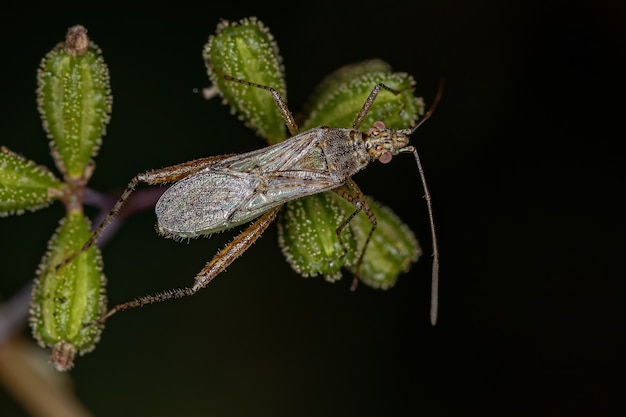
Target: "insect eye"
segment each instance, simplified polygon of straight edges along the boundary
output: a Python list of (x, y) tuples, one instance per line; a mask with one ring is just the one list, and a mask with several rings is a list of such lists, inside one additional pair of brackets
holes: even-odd
[(380, 121), (376, 121), (373, 125), (374, 128), (381, 129), (381, 130), (386, 128), (384, 122)]
[(392, 159), (392, 155), (390, 152), (386, 151), (384, 151), (378, 159), (381, 163), (385, 164), (389, 163)]

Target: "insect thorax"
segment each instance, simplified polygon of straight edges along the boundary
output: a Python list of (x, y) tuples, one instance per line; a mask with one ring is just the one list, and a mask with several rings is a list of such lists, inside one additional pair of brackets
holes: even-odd
[(318, 146), (322, 149), (328, 166), (328, 171), (337, 176), (339, 181), (346, 181), (355, 174), (367, 166), (370, 161), (370, 157), (365, 149), (362, 133), (354, 129), (321, 127), (320, 130), (321, 139)]

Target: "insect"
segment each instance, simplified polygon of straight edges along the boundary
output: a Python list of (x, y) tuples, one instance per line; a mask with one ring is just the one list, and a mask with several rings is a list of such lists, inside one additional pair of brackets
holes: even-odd
[(195, 277), (193, 285), (142, 297), (115, 306), (97, 320), (102, 323), (117, 312), (170, 299), (190, 296), (206, 286), (259, 238), (276, 217), (282, 205), (291, 200), (326, 191), (332, 190), (354, 205), (355, 209), (336, 229), (338, 239), (341, 244), (341, 232), (361, 210), (366, 214), (372, 227), (357, 260), (356, 275), (364, 253), (378, 223), (363, 194), (351, 177), (375, 160), (388, 164), (396, 154), (410, 153), (414, 155), (425, 194), (432, 237), (432, 279), (430, 319), (433, 326), (437, 321), (439, 258), (431, 198), (417, 151), (409, 142), (409, 138), (432, 114), (441, 96), (441, 87), (432, 106), (416, 126), (399, 130), (389, 129), (381, 121), (366, 130), (358, 130), (380, 91), (398, 92), (383, 84), (376, 84), (357, 115), (351, 128), (319, 127), (300, 133), (293, 116), (278, 91), (271, 87), (220, 74), (226, 80), (265, 90), (271, 94), (292, 137), (280, 143), (246, 153), (207, 157), (139, 174), (132, 179), (117, 202), (80, 251), (65, 260), (64, 264), (95, 243), (101, 233), (118, 214), (139, 183), (151, 185), (173, 183), (158, 200), (155, 209), (159, 234), (174, 238), (191, 238), (224, 230), (252, 221), (250, 225), (215, 255)]

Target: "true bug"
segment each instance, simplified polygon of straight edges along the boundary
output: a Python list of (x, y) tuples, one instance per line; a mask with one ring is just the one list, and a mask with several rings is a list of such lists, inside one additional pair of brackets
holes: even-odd
[(213, 257), (197, 275), (192, 286), (145, 296), (115, 306), (98, 320), (101, 324), (117, 312), (170, 299), (193, 295), (204, 287), (247, 249), (270, 225), (284, 203), (309, 195), (332, 190), (353, 204), (356, 209), (336, 229), (338, 238), (341, 243), (341, 232), (362, 209), (373, 226), (357, 260), (356, 274), (369, 240), (376, 227), (376, 219), (363, 194), (351, 177), (375, 160), (386, 164), (398, 153), (412, 153), (415, 158), (427, 202), (432, 239), (432, 279), (430, 319), (433, 326), (437, 321), (438, 298), (439, 255), (431, 199), (418, 153), (409, 143), (409, 136), (431, 116), (441, 97), (442, 87), (429, 110), (415, 127), (398, 130), (389, 129), (380, 121), (362, 132), (359, 128), (381, 90), (399, 93), (384, 84), (376, 84), (357, 115), (351, 128), (319, 127), (300, 133), (292, 114), (277, 90), (271, 87), (236, 78), (226, 74), (219, 74), (226, 80), (266, 90), (271, 94), (292, 137), (282, 142), (251, 152), (203, 158), (139, 174), (132, 179), (118, 201), (79, 252), (66, 260), (64, 264), (95, 243), (99, 235), (118, 214), (138, 184), (143, 183), (151, 185), (174, 183), (160, 198), (155, 207), (158, 232), (167, 237), (191, 238), (224, 230), (254, 220), (249, 226)]

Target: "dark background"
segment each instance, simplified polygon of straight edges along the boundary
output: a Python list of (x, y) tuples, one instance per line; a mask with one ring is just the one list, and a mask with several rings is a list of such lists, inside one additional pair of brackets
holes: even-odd
[[(102, 5), (50, 6), (1, 5), (0, 144), (50, 167), (51, 160), (35, 104), (35, 73), (41, 57), (62, 39), (68, 26), (83, 24), (103, 51), (110, 70), (114, 101), (112, 118), (90, 186), (107, 192), (123, 187), (136, 173), (204, 156), (249, 150), (264, 144), (215, 101), (207, 102), (192, 91), (209, 85), (200, 51), (219, 20), (258, 16), (273, 32), (285, 62), (290, 108), (298, 110), (318, 80), (339, 66), (377, 56), (419, 80), (415, 91), (430, 104), (443, 75), (449, 85), (434, 117), (414, 135), (433, 195), (441, 252), (440, 323), (433, 329), (428, 320), (430, 262), (425, 256), (387, 292), (362, 287), (350, 293), (348, 274), (337, 284), (297, 276), (281, 257), (275, 226), (208, 288), (193, 297), (123, 313), (111, 319), (95, 351), (79, 359), (70, 374), (76, 395), (95, 416), (179, 415), (184, 416), (402, 416), (415, 415), (602, 416), (624, 412), (624, 227), (622, 197), (623, 89), (626, 19), (621, 6), (609, 1), (388, 1), (380, 3), (304, 2), (275, 5), (264, 2), (190, 6), (180, 3), (135, 10)], [(126, 223), (104, 251), (110, 305), (159, 290), (189, 285), (196, 272), (234, 235), (230, 232), (185, 244), (163, 239), (154, 232), (154, 214), (149, 210)], [(0, 293), (6, 301), (30, 280), (64, 209), (58, 203), (42, 211), (0, 219)], [(428, 253), (431, 241), (415, 162), (407, 155), (386, 166), (376, 164), (354, 178), (364, 191), (387, 205), (412, 227)], [(0, 388), (0, 416), (27, 415), (16, 400)]]

